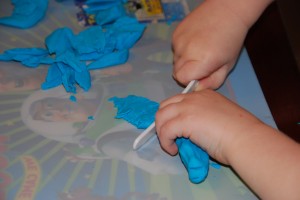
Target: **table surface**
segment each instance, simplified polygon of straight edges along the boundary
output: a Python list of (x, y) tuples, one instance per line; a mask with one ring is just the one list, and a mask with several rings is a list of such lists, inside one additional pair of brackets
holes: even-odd
[[(70, 94), (66, 93), (63, 87), (59, 87), (45, 91), (39, 89), (40, 85), (44, 79), (48, 66), (42, 66), (36, 69), (29, 69), (17, 63), (11, 62), (0, 62), (1, 73), (5, 75), (1, 79), (8, 78), (11, 84), (8, 89), (0, 93), (0, 136), (1, 146), (0, 162), (1, 194), (4, 199), (65, 199), (70, 196), (82, 199), (96, 198), (115, 199), (170, 199), (174, 200), (191, 199), (258, 199), (255, 195), (249, 190), (230, 168), (223, 166), (219, 169), (210, 166), (208, 178), (202, 184), (193, 184), (189, 182), (186, 172), (178, 156), (172, 157), (162, 151), (156, 138), (149, 144), (138, 151), (132, 151), (133, 140), (142, 131), (121, 120), (114, 119), (116, 111), (108, 98), (115, 96), (122, 97), (132, 94), (149, 98), (155, 101), (160, 101), (183, 90), (177, 85), (171, 77), (172, 65), (172, 55), (170, 45), (170, 36), (176, 24), (157, 23), (149, 25), (142, 38), (130, 51), (130, 57), (126, 64), (105, 69), (92, 71), (92, 87), (89, 92), (77, 91), (77, 103), (69, 100)], [(70, 1), (62, 3), (51, 1), (45, 18), (41, 23), (31, 29), (21, 30), (9, 27), (0, 27), (0, 51), (18, 47), (44, 47), (44, 38), (59, 27), (68, 26), (75, 32), (82, 31), (75, 18), (76, 9)], [(258, 82), (247, 53), (244, 49), (234, 70), (219, 92), (241, 105), (269, 125), (276, 126)], [(50, 109), (74, 115), (86, 116), (83, 121), (63, 121), (49, 115)], [(10, 12), (9, 0), (0, 2), (5, 6), (0, 6), (0, 15)], [(87, 120), (88, 115), (93, 115), (95, 120)]]

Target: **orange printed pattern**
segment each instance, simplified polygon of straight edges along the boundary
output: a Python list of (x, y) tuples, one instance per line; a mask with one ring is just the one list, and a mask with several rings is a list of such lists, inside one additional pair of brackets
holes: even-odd
[(17, 198), (15, 199), (22, 200), (30, 200), (34, 199), (35, 196), (37, 191), (40, 180), (41, 174), (40, 166), (39, 165), (35, 158), (31, 156), (23, 156), (21, 159), (24, 166), (24, 179), (21, 187), (17, 195)]

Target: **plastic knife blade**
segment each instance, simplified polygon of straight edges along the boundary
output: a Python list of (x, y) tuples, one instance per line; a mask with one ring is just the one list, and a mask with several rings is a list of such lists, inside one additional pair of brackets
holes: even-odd
[[(133, 144), (133, 149), (136, 150), (140, 148), (142, 146), (151, 138), (155, 135), (156, 135), (155, 124), (155, 122), (153, 122), (150, 126), (141, 133), (135, 140)], [(196, 80), (192, 80), (187, 86), (181, 93), (183, 94), (194, 91), (194, 90), (199, 82)]]

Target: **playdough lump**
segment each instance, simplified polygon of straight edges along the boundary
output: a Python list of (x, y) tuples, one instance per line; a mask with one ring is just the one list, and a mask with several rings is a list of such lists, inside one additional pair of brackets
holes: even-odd
[(13, 12), (12, 12), (11, 16), (4, 17), (0, 18), (0, 24), (8, 26), (10, 26), (23, 29), (29, 28), (33, 26), (39, 22), (45, 15), (48, 7), (48, 0), (11, 0), (11, 1), (14, 6)]

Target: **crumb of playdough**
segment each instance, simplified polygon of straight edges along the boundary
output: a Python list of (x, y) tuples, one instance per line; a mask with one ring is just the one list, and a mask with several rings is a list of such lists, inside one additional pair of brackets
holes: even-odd
[(217, 169), (221, 169), (221, 165), (217, 163), (213, 162), (210, 163), (210, 164), (213, 168)]
[(94, 120), (94, 116), (88, 116), (88, 120)]
[(73, 102), (76, 102), (77, 100), (77, 98), (73, 95), (71, 95), (69, 99)]

